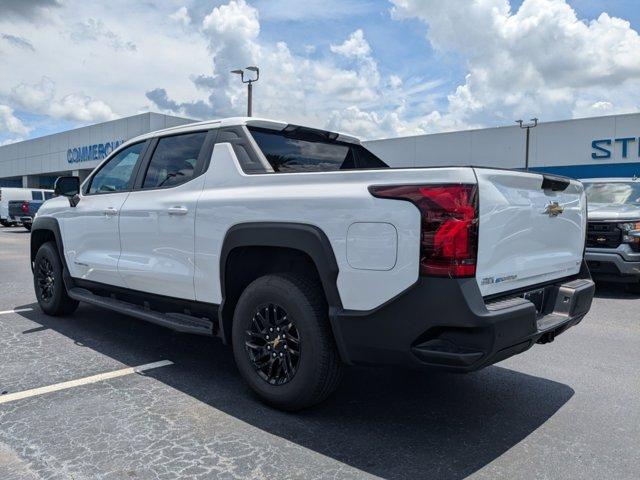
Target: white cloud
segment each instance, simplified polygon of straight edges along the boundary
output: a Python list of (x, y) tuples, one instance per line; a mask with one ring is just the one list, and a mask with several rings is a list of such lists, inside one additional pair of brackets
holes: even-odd
[(84, 122), (98, 122), (110, 120), (117, 118), (109, 106), (104, 102), (79, 93), (71, 93), (52, 103), (49, 111), (52, 116), (62, 118)]
[(111, 120), (117, 117), (109, 105), (100, 100), (94, 99), (79, 92), (68, 94), (59, 99), (55, 99), (55, 82), (50, 78), (45, 76), (37, 83), (33, 84), (21, 83), (12, 88), (10, 98), (15, 104), (32, 112), (49, 115), (55, 118), (61, 118), (83, 122), (97, 122)]
[(368, 57), (371, 53), (371, 49), (369, 44), (364, 37), (364, 32), (360, 29), (358, 29), (349, 36), (349, 38), (339, 45), (331, 45), (330, 47), (331, 51), (349, 58), (359, 58)]
[(90, 41), (99, 41), (115, 50), (125, 50), (134, 51), (137, 49), (136, 44), (129, 40), (125, 40), (119, 35), (105, 26), (101, 20), (97, 20), (93, 18), (89, 18), (86, 22), (79, 22), (72, 26), (70, 33), (72, 40), (78, 43)]
[(395, 75), (390, 75), (389, 78), (389, 85), (393, 88), (398, 88), (402, 86), (403, 82), (401, 78), (399, 76)]
[(184, 26), (190, 25), (191, 19), (187, 9), (184, 5), (177, 10), (168, 17)]
[(8, 106), (0, 104), (0, 132), (7, 132), (11, 134), (24, 135), (28, 134), (31, 130), (29, 127), (25, 126), (23, 122), (19, 118), (14, 115), (14, 109)]
[[(169, 88), (160, 87), (147, 92), (147, 97), (158, 107), (169, 112), (195, 117), (237, 115), (245, 112), (246, 88), (237, 76), (229, 74), (230, 70), (258, 64), (261, 69), (260, 81), (254, 85), (255, 114), (323, 127), (327, 125), (329, 115), (349, 107), (366, 108), (367, 104), (375, 104), (387, 86), (381, 84), (378, 66), (362, 30), (356, 30), (341, 44), (330, 46), (330, 52), (336, 55), (316, 60), (293, 53), (285, 42), (267, 43), (261, 42), (259, 37), (261, 28), (257, 9), (242, 0), (232, 0), (227, 4), (216, 7), (202, 20), (201, 30), (208, 42), (212, 68), (194, 77), (193, 81), (198, 88), (208, 94), (206, 98), (184, 102), (175, 101)], [(345, 119), (354, 117), (347, 112), (341, 124), (348, 126)], [(341, 67), (338, 63), (348, 64)]]
[[(244, 114), (246, 106), (246, 86), (228, 71), (256, 64), (261, 68), (261, 80), (254, 85), (254, 114), (320, 127), (328, 127), (372, 138), (512, 123), (515, 118), (538, 116), (543, 120), (638, 110), (640, 94), (635, 87), (640, 79), (640, 40), (627, 21), (604, 14), (591, 21), (580, 21), (565, 0), (525, 0), (517, 11), (512, 10), (508, 0), (460, 0), (453, 3), (433, 0), (392, 0), (394, 19), (416, 18), (424, 23), (425, 36), (444, 60), (436, 77), (422, 78), (412, 71), (415, 61), (393, 75), (380, 61), (374, 44), (369, 43), (371, 23), (361, 24), (359, 15), (369, 14), (374, 6), (370, 1), (354, 3), (331, 0), (310, 0), (300, 9), (298, 0), (230, 0), (205, 2), (151, 2), (121, 0), (97, 2), (34, 0), (39, 14), (31, 15), (19, 5), (0, 19), (3, 64), (0, 79), (0, 102), (11, 108), (85, 124), (154, 109), (198, 119)], [(295, 43), (279, 41), (272, 26), (313, 19), (321, 28), (335, 16), (348, 17), (354, 26), (348, 35), (311, 46), (308, 38), (297, 38)], [(446, 88), (448, 66), (455, 62), (454, 75), (458, 74), (461, 61), (465, 75)], [(272, 22), (267, 41), (261, 31), (265, 21)]]
[[(170, 85), (173, 96), (182, 102), (196, 100), (200, 94), (190, 78), (211, 63), (206, 41), (199, 32), (192, 29), (176, 28), (175, 21), (168, 17), (177, 9), (172, 2), (159, 3), (150, 8), (149, 4), (118, 0), (107, 2), (82, 2), (78, 0), (66, 0), (57, 8), (48, 8), (46, 17), (40, 14), (37, 19), (0, 16), (0, 33), (27, 38), (36, 51), (27, 55), (24, 49), (3, 48), (0, 81), (0, 101), (20, 109), (50, 116), (56, 115), (81, 123), (101, 121), (116, 116), (132, 115), (154, 108), (144, 94), (160, 84)], [(88, 33), (84, 27), (91, 25), (91, 19), (101, 19), (95, 22), (96, 32), (89, 32), (92, 37), (80, 42), (78, 36)], [(33, 109), (22, 106), (31, 102)], [(43, 75), (50, 80), (42, 82)], [(44, 100), (52, 102), (48, 107)]]
[(415, 17), (427, 24), (427, 38), (436, 49), (445, 54), (452, 52), (462, 56), (468, 62), (468, 73), (463, 84), (459, 85), (448, 97), (448, 109), (438, 121), (454, 125), (497, 121), (509, 122), (519, 116), (536, 115), (548, 119), (626, 109), (630, 94), (636, 110), (640, 104), (640, 95), (629, 86), (640, 79), (640, 38), (627, 21), (602, 13), (597, 19), (586, 22), (578, 19), (574, 10), (565, 0), (525, 0), (517, 12), (512, 11), (508, 0), (468, 0), (464, 2), (443, 2), (436, 0), (391, 0), (394, 5), (393, 13), (396, 18)]

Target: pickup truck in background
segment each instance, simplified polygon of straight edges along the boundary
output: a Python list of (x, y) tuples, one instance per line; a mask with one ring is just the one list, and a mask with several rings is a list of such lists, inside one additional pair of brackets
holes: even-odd
[(589, 204), (588, 215), (588, 229), (586, 258), (590, 271), (596, 279), (625, 283), (630, 290), (640, 293), (640, 178), (604, 178), (583, 180)]
[(30, 231), (31, 231), (33, 219), (36, 217), (36, 213), (44, 202), (41, 200), (30, 200), (20, 201), (13, 200), (9, 202), (9, 219), (14, 223), (21, 223), (23, 227)]
[(547, 343), (581, 321), (590, 308), (595, 287), (583, 260), (587, 215), (585, 194), (581, 182), (537, 173), (469, 167), (392, 169), (351, 136), (264, 119), (234, 118), (179, 126), (137, 137), (118, 147), (81, 185), (77, 177), (60, 177), (55, 184), (56, 197), (44, 203), (35, 220), (31, 236), (31, 258), (36, 296), (41, 309), (49, 315), (70, 314), (82, 301), (180, 331), (218, 337), (231, 346), (239, 372), (261, 399), (279, 408), (294, 411), (322, 401), (338, 386), (344, 365), (386, 365), (465, 372), (476, 370), (527, 350), (536, 343)]
[(16, 225), (19, 221), (11, 218), (9, 214), (9, 202), (14, 201), (39, 201), (41, 202), (53, 197), (53, 190), (25, 188), (4, 187), (0, 187), (0, 224), (4, 227), (8, 227)]

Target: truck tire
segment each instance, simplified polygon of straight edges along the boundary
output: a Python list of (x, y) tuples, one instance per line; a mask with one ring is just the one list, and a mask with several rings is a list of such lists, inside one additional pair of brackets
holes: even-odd
[(263, 401), (281, 410), (294, 411), (309, 407), (324, 400), (336, 389), (341, 379), (343, 369), (327, 317), (327, 306), (321, 286), (303, 276), (287, 274), (275, 274), (261, 277), (252, 282), (241, 295), (234, 312), (232, 335), (232, 342), (235, 360), (241, 375)]
[(28, 231), (30, 232), (32, 228), (32, 224), (28, 223), (30, 224), (23, 223), (23, 227)]
[(0, 220), (0, 225), (2, 225), (4, 227), (10, 227), (11, 225), (11, 223), (5, 220)]
[(49, 315), (58, 316), (69, 314), (75, 311), (78, 306), (78, 301), (74, 300), (68, 296), (66, 288), (63, 281), (63, 272), (62, 263), (59, 257), (57, 249), (54, 242), (46, 242), (39, 249), (36, 255), (34, 266), (34, 287), (38, 303), (43, 312)]

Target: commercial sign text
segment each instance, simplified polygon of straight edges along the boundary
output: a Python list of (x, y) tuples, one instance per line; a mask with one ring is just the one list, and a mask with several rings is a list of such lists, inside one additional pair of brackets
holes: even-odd
[(125, 141), (123, 140), (114, 140), (116, 141), (71, 148), (67, 150), (67, 160), (70, 164), (104, 159), (115, 149)]

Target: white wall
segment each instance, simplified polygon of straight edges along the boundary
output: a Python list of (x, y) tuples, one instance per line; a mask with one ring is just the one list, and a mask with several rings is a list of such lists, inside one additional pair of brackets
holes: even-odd
[[(531, 130), (530, 168), (549, 169), (572, 176), (598, 176), (603, 172), (612, 176), (640, 173), (640, 113), (543, 123)], [(503, 127), (447, 133), (369, 141), (364, 144), (393, 167), (461, 165), (474, 165), (507, 168), (523, 168), (525, 161), (525, 131), (516, 125)], [(591, 154), (597, 151), (592, 148), (592, 140), (611, 139), (611, 157), (606, 159), (594, 159)], [(622, 142), (615, 142), (615, 138), (635, 137), (635, 142), (629, 143), (627, 158), (622, 157)]]

